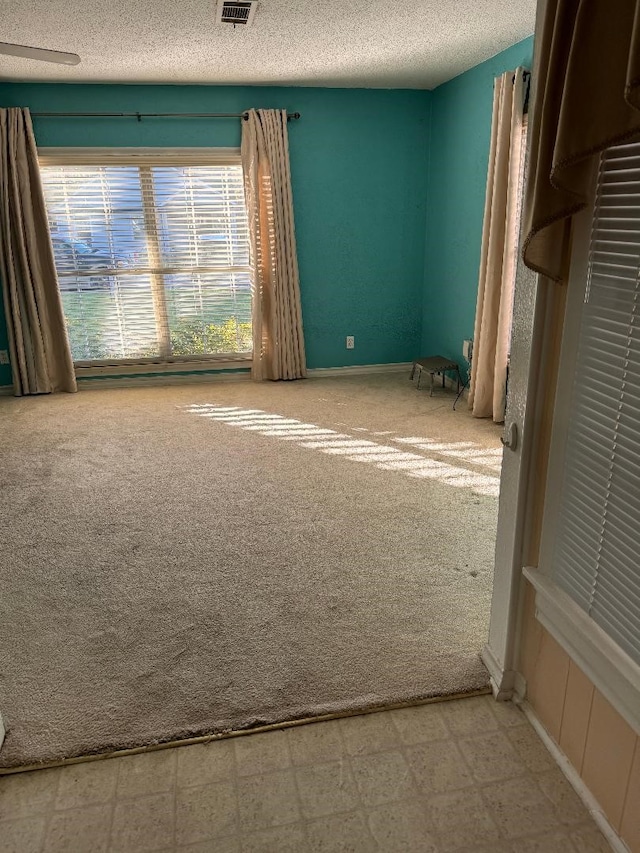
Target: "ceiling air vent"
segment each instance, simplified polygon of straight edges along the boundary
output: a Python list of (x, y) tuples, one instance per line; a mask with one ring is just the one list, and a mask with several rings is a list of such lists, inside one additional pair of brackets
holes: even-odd
[(216, 22), (219, 23), (245, 27), (250, 26), (253, 22), (257, 5), (257, 0), (219, 0), (217, 8)]

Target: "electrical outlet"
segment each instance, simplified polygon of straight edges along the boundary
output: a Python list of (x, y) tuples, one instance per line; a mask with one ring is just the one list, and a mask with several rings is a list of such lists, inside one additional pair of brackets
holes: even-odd
[(462, 354), (466, 361), (471, 361), (473, 348), (473, 340), (464, 340), (463, 343)]
[(5, 365), (9, 364), (9, 355), (7, 350), (0, 350), (0, 364)]
[(354, 349), (355, 344), (354, 341), (354, 336), (347, 336), (346, 339), (346, 348), (349, 349)]

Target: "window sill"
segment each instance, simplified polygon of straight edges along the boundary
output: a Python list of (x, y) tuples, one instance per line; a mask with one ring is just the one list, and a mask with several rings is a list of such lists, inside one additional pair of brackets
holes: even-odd
[(636, 732), (640, 732), (640, 667), (547, 575), (535, 568), (524, 567), (523, 574), (536, 590), (536, 618), (569, 655), (596, 687)]
[(231, 371), (250, 368), (252, 359), (250, 355), (242, 356), (238, 355), (219, 358), (213, 357), (201, 359), (162, 361), (133, 361), (93, 364), (75, 364), (76, 379), (111, 376), (118, 377), (148, 375), (166, 375), (186, 373), (199, 373)]

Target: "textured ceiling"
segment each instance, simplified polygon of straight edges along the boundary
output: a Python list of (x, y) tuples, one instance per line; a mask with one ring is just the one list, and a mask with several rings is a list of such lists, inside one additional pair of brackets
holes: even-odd
[(534, 32), (535, 0), (417, 0), (410, 2), (389, 0), (260, 0), (253, 27), (249, 30), (214, 24), (215, 0), (0, 0), (0, 40), (77, 53), (83, 58), (80, 66), (70, 67), (0, 56), (0, 80), (99, 82), (197, 83), (367, 87), (433, 88)]

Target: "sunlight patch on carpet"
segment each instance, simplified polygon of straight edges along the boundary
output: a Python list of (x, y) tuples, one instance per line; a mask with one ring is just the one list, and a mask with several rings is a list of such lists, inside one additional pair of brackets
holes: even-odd
[[(474, 494), (497, 497), (499, 493), (499, 479), (502, 449), (488, 449), (472, 441), (443, 443), (424, 437), (392, 437), (391, 441), (410, 446), (413, 452), (404, 452), (392, 446), (354, 437), (315, 425), (261, 410), (224, 407), (212, 403), (185, 406), (185, 411), (272, 438), (295, 440), (303, 447), (356, 462), (376, 465), (382, 470), (402, 472), (411, 477), (434, 479), (452, 487), (470, 489)], [(364, 427), (346, 427), (355, 432), (368, 432)], [(389, 431), (370, 434), (392, 436)], [(480, 472), (469, 466), (475, 466), (485, 469)]]

